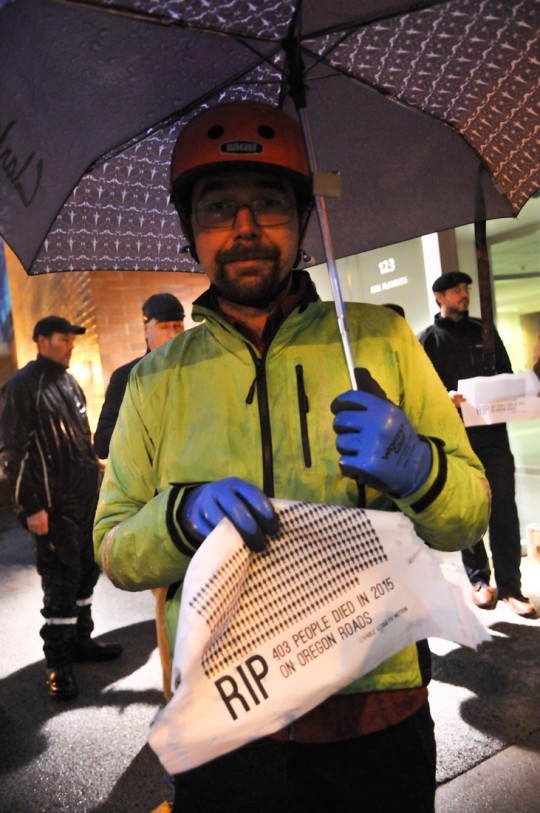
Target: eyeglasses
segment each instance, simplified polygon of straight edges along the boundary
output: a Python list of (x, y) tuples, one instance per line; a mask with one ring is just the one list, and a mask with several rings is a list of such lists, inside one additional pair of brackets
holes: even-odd
[(258, 226), (263, 227), (284, 225), (292, 220), (294, 208), (294, 204), (285, 193), (273, 192), (264, 196), (245, 203), (241, 203), (233, 200), (223, 199), (203, 199), (195, 206), (194, 215), (200, 228), (208, 229), (227, 229), (233, 226), (239, 210), (243, 208), (249, 209)]

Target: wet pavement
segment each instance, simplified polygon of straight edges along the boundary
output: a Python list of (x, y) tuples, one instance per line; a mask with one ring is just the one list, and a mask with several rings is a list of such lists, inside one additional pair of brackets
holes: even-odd
[[(102, 576), (97, 585), (94, 604), (95, 634), (100, 640), (121, 642), (125, 650), (119, 659), (106, 664), (76, 664), (79, 695), (74, 701), (57, 702), (48, 698), (43, 685), (44, 664), (39, 634), (41, 594), (30, 537), (17, 525), (9, 511), (0, 511), (0, 813), (124, 813), (149, 813), (174, 794), (169, 779), (146, 742), (148, 727), (162, 703), (161, 674), (155, 639), (154, 599), (150, 592), (135, 594), (117, 590)], [(438, 746), (438, 772), (437, 813), (540, 813), (540, 620), (519, 619), (501, 602), (494, 611), (475, 611), (494, 636), (476, 652), (432, 638), (434, 679), (429, 690)], [(540, 563), (523, 558), (524, 587), (540, 606)], [(445, 574), (468, 592), (458, 553), (440, 557)]]

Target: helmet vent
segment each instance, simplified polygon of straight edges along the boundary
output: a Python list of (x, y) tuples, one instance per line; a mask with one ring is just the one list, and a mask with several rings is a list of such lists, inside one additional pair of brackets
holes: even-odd
[(219, 138), (225, 133), (223, 125), (213, 125), (207, 132), (208, 138), (214, 140)]
[(266, 139), (271, 139), (275, 137), (275, 132), (274, 128), (269, 125), (262, 124), (258, 128), (258, 132), (260, 136)]

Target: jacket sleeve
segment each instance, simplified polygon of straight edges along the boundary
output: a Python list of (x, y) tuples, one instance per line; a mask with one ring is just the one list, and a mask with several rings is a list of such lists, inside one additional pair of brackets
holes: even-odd
[(119, 371), (115, 371), (111, 376), (106, 392), (94, 437), (94, 448), (95, 452), (99, 458), (104, 459), (108, 458), (111, 437), (116, 424), (127, 384), (127, 376), (119, 375)]
[(496, 330), (495, 333), (495, 347), (496, 355), (497, 373), (513, 373), (512, 365), (505, 346), (500, 336)]
[(490, 505), (490, 489), (481, 463), (471, 448), (464, 425), (433, 365), (417, 340), (413, 338), (412, 342), (405, 342), (405, 358), (401, 368), (404, 372), (402, 406), (420, 435), (429, 439), (432, 448), (433, 462), (431, 473), (422, 487), (405, 499), (395, 500), (396, 506), (414, 521), (417, 532), (430, 546), (442, 550), (458, 550), (475, 544), (484, 534), (488, 524)]
[(5, 474), (15, 508), (20, 511), (27, 517), (49, 507), (40, 497), (41, 490), (37, 484), (29, 457), (32, 444), (35, 443), (37, 417), (36, 416), (34, 399), (21, 380), (13, 379), (4, 385), (0, 398), (0, 464)]
[(101, 488), (94, 524), (94, 547), (96, 560), (113, 583), (120, 588), (135, 591), (171, 584), (182, 579), (195, 549), (182, 536), (176, 521), (176, 511), (183, 494), (183, 489), (173, 483), (158, 493), (152, 465), (152, 443), (140, 414), (136, 384), (130, 380), (120, 411)]

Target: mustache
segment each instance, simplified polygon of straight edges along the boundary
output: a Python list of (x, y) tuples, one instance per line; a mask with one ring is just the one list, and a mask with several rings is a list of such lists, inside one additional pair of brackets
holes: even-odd
[(261, 259), (264, 260), (278, 260), (280, 256), (279, 248), (270, 246), (266, 247), (260, 246), (244, 246), (238, 245), (222, 251), (218, 252), (215, 259), (219, 265), (232, 262), (255, 260)]

